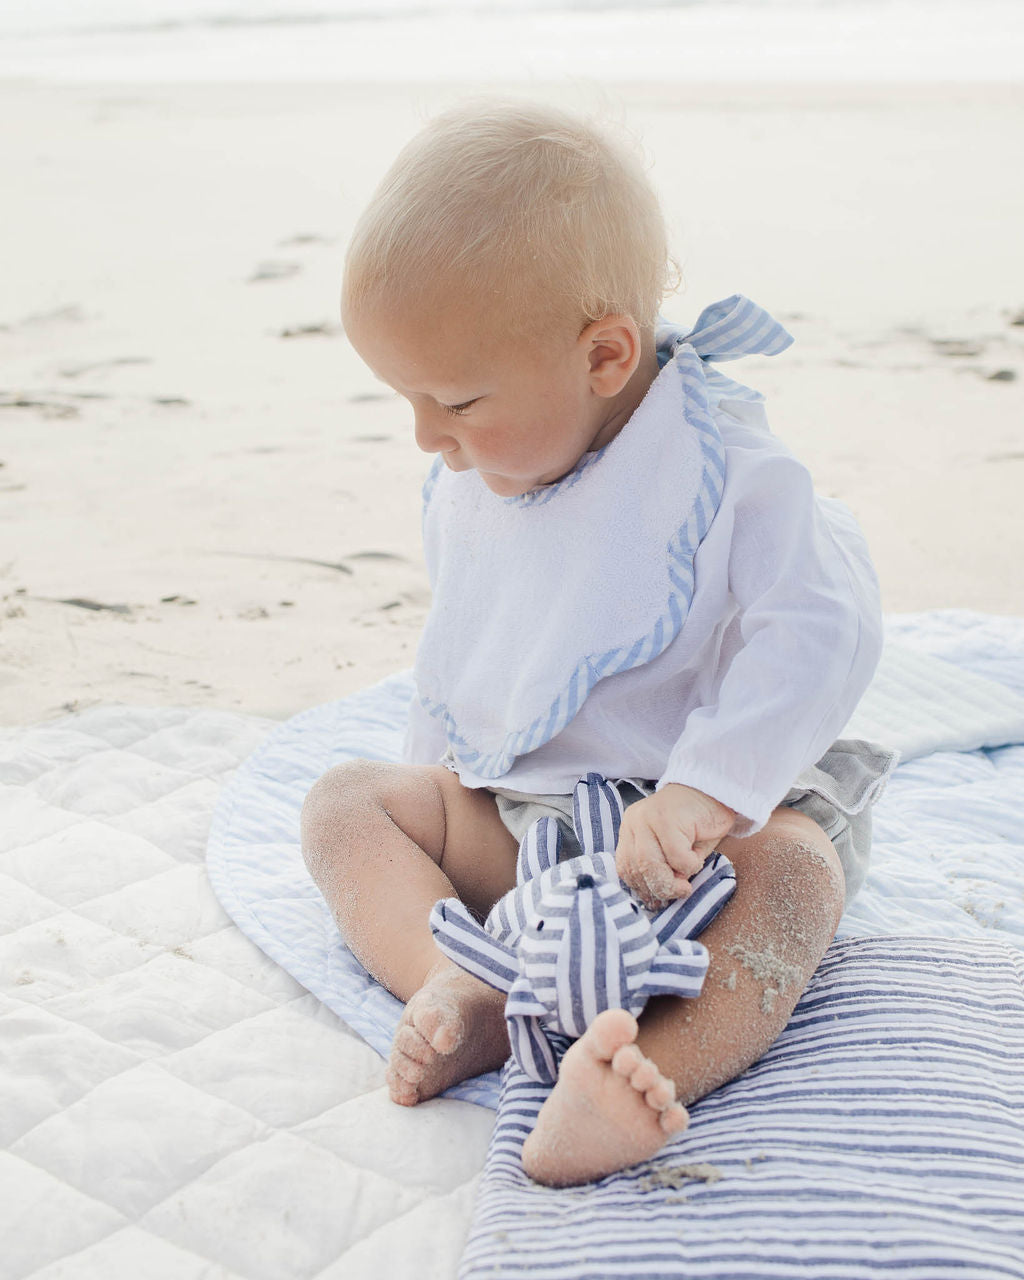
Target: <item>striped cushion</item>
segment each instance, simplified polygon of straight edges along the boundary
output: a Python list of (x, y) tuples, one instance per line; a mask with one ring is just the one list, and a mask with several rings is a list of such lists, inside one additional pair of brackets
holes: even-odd
[(999, 941), (865, 938), (834, 943), (776, 1045), (750, 1071), (693, 1108), (691, 1127), (653, 1160), (585, 1188), (543, 1189), (524, 1176), (518, 1153), (548, 1090), (506, 1067), (498, 1118), (460, 1276), (462, 1280), (496, 1277), (563, 1280), (677, 1277), (692, 1280), (853, 1280), (893, 1273), (906, 1280), (1019, 1280), (1024, 1276), (1024, 995), (1021, 954)]

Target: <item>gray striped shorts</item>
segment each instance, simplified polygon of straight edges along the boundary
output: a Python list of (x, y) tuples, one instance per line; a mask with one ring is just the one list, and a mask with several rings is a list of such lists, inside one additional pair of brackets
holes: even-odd
[[(863, 883), (868, 870), (871, 844), (871, 809), (884, 790), (885, 785), (898, 757), (897, 753), (861, 739), (838, 739), (819, 761), (802, 772), (780, 804), (803, 812), (821, 827), (836, 849), (846, 881), (846, 903), (850, 902)], [(493, 787), (499, 813), (504, 825), (519, 842), (534, 820), (549, 815), (559, 820), (563, 835), (562, 858), (570, 858), (581, 852), (572, 827), (573, 795), (546, 795), (518, 793)], [(652, 793), (655, 783), (633, 780), (617, 784), (626, 806)]]

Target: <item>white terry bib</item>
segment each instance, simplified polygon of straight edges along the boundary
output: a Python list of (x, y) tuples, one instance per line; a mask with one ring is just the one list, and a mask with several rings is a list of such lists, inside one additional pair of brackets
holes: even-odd
[(500, 779), (516, 758), (546, 743), (568, 724), (598, 680), (653, 660), (673, 641), (684, 623), (694, 591), (693, 558), (722, 501), (725, 474), (724, 447), (709, 410), (709, 388), (756, 400), (760, 396), (705, 368), (701, 358), (704, 334), (712, 338), (708, 358), (727, 358), (754, 350), (774, 353), (792, 341), (766, 313), (739, 295), (704, 311), (693, 334), (671, 334), (667, 362), (629, 422), (606, 447), (585, 457), (564, 479), (512, 499), (495, 496), (473, 471), (454, 473), (436, 465), (425, 491), (424, 543), (435, 598), (416, 657), (416, 682), (424, 708), (442, 720), (455, 762), (465, 781)]

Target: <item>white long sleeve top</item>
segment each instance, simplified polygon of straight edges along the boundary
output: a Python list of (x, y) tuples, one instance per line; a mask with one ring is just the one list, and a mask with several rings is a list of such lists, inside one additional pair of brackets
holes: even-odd
[[(720, 442), (725, 475), (709, 525), (695, 542), (688, 607), (666, 647), (611, 674), (594, 677), (594, 662), (579, 704), (549, 738), (507, 759), (495, 777), (494, 758), (468, 751), (461, 724), (436, 697), (438, 687), (479, 684), (485, 701), (492, 689), (500, 709), (502, 680), (523, 654), (524, 671), (545, 672), (554, 662), (530, 667), (525, 654), (534, 632), (524, 627), (507, 651), (500, 651), (508, 629), (496, 604), (517, 586), (488, 562), (477, 576), (445, 573), (461, 527), (450, 513), (479, 502), (482, 483), (471, 473), (443, 477), (456, 483), (428, 500), (424, 542), (435, 596), (417, 663), (418, 696), (412, 704), (405, 756), (414, 763), (436, 763), (448, 752), (464, 784), (528, 793), (567, 794), (585, 773), (685, 783), (712, 796), (737, 811), (736, 835), (758, 831), (803, 769), (820, 758), (844, 728), (870, 679), (881, 653), (882, 627), (877, 582), (863, 536), (846, 506), (815, 494), (809, 473), (771, 432), (758, 396), (714, 374), (707, 382), (735, 387), (744, 398), (716, 397), (714, 385), (705, 385), (705, 414)], [(665, 404), (650, 396), (603, 453), (586, 457), (571, 480), (534, 512), (566, 504), (569, 530), (577, 529), (589, 495), (607, 513), (612, 486), (635, 482), (638, 494), (650, 494), (670, 467), (682, 423), (660, 421)], [(556, 600), (566, 593), (565, 560), (530, 559), (530, 598)], [(619, 604), (630, 567), (646, 562), (648, 547), (628, 545), (623, 561), (627, 577), (610, 575)], [(572, 627), (563, 620), (537, 642), (550, 647)], [(623, 613), (646, 617), (642, 600), (625, 602)], [(586, 540), (572, 551), (577, 558), (594, 544), (597, 535), (583, 529)], [(664, 544), (657, 527), (650, 538), (655, 557)], [(538, 595), (533, 580), (547, 571), (549, 578)], [(672, 375), (667, 366), (653, 387)], [(489, 583), (492, 599), (478, 597)], [(509, 514), (496, 507), (499, 525)], [(430, 519), (431, 502), (442, 514)]]

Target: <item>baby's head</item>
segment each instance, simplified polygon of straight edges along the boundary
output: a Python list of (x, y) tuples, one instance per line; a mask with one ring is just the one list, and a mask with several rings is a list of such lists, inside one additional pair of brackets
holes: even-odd
[(670, 272), (661, 210), (638, 159), (628, 146), (566, 113), (534, 104), (475, 103), (448, 112), (429, 123), (400, 153), (356, 227), (346, 260), (342, 303), (346, 332), (373, 370), (410, 400), (416, 412), (418, 442), (457, 470), (475, 467), (496, 492), (516, 493), (564, 475), (586, 451), (607, 442), (624, 423), (654, 376), (653, 327)]
[(652, 329), (667, 282), (667, 250), (662, 214), (639, 160), (624, 143), (561, 111), (533, 103), (470, 103), (433, 119), (400, 153), (359, 221), (348, 251), (345, 275), (345, 307), (389, 299), (429, 298), (437, 291), (458, 293), (500, 319), (504, 332), (521, 336), (569, 321), (579, 327), (612, 313), (629, 314), (642, 331)]

